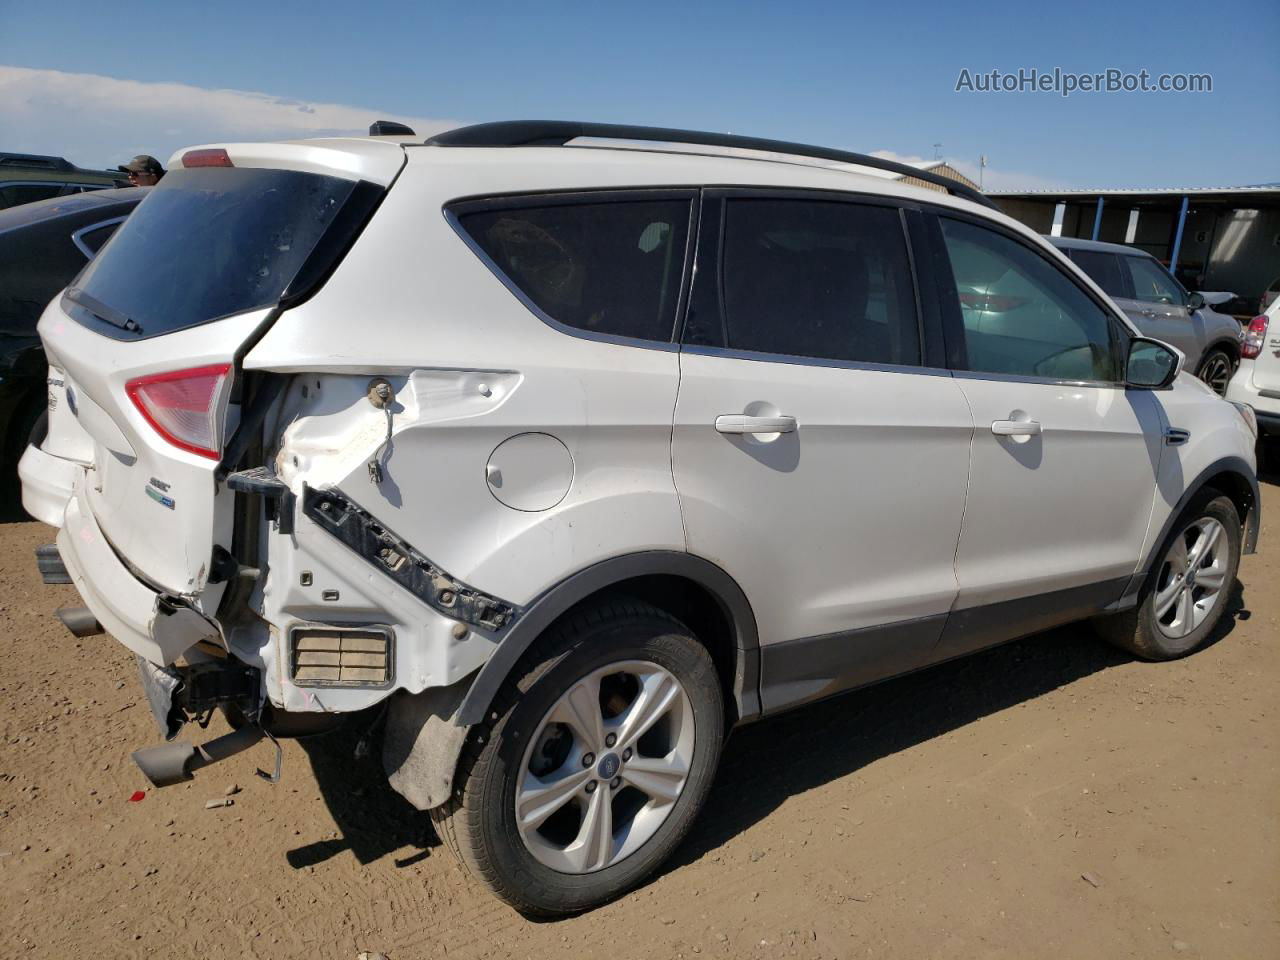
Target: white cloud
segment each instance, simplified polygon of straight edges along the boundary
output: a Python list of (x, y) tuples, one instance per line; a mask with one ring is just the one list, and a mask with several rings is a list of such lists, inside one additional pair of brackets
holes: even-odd
[[(988, 166), (981, 178), (978, 164), (947, 158), (943, 158), (953, 168), (976, 183), (981, 182), (985, 190), (1050, 190), (1063, 189), (1069, 186), (1064, 182), (1051, 178), (1007, 170)], [(881, 158), (914, 165), (928, 162), (921, 156), (900, 154), (887, 150), (876, 150), (871, 155)]]
[(211, 90), (180, 83), (131, 81), (102, 76), (0, 65), (0, 123), (6, 150), (63, 156), (79, 165), (91, 167), (115, 166), (142, 152), (166, 161), (176, 149), (198, 143), (245, 140), (255, 141), (366, 133), (373, 119), (403, 121), (424, 137), (459, 124), (449, 120), (403, 116), (375, 108), (292, 100), (261, 93), (226, 89)]

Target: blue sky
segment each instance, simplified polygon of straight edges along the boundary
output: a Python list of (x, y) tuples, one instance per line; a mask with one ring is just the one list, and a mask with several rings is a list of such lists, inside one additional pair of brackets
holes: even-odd
[[(89, 166), (115, 163), (143, 149), (162, 158), (187, 143), (231, 138), (262, 139), (357, 127), (376, 116), (413, 118), (426, 126), (505, 118), (570, 118), (703, 128), (929, 158), (940, 141), (942, 154), (969, 168), (989, 156), (988, 185), (1165, 186), (1238, 184), (1280, 180), (1280, 4), (1276, 0), (971, 4), (731, 3), (380, 3), (288, 2), (146, 3), (5, 4), (0, 69), (0, 148), (59, 152)], [(1212, 74), (1212, 94), (956, 93), (960, 70), (1016, 72), (1021, 67), (1087, 73), (1107, 68)]]

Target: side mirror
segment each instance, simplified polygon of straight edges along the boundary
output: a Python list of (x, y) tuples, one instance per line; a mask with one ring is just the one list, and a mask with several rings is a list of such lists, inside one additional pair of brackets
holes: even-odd
[(1198, 292), (1193, 292), (1189, 294), (1187, 308), (1192, 311), (1198, 310), (1206, 306), (1206, 301), (1203, 295)]
[(1218, 306), (1226, 303), (1235, 297), (1234, 293), (1230, 292), (1200, 292), (1199, 294), (1204, 304), (1211, 306)]
[(1182, 368), (1185, 358), (1181, 352), (1161, 341), (1139, 337), (1131, 339), (1126, 364), (1126, 386), (1145, 389), (1165, 389), (1172, 383)]

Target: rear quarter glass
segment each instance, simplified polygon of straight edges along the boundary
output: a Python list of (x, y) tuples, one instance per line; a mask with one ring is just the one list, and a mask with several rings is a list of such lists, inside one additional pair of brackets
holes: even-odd
[(359, 229), (344, 212), (353, 201), (371, 206), (368, 185), (353, 180), (294, 171), (254, 168), (206, 168), (171, 171), (139, 206), (67, 294), (82, 310), (71, 311), (78, 320), (94, 324), (97, 331), (119, 338), (152, 337), (277, 303), (331, 231)]

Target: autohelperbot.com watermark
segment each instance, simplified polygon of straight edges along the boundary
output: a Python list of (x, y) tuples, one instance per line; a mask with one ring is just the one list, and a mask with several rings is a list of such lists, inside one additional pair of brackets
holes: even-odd
[(1152, 73), (1144, 69), (1136, 72), (1112, 68), (1086, 73), (1066, 71), (1058, 67), (1048, 70), (1024, 67), (1014, 71), (973, 71), (963, 67), (955, 83), (955, 92), (992, 93), (1048, 93), (1068, 97), (1076, 93), (1211, 93), (1213, 89), (1213, 76), (1206, 73)]

